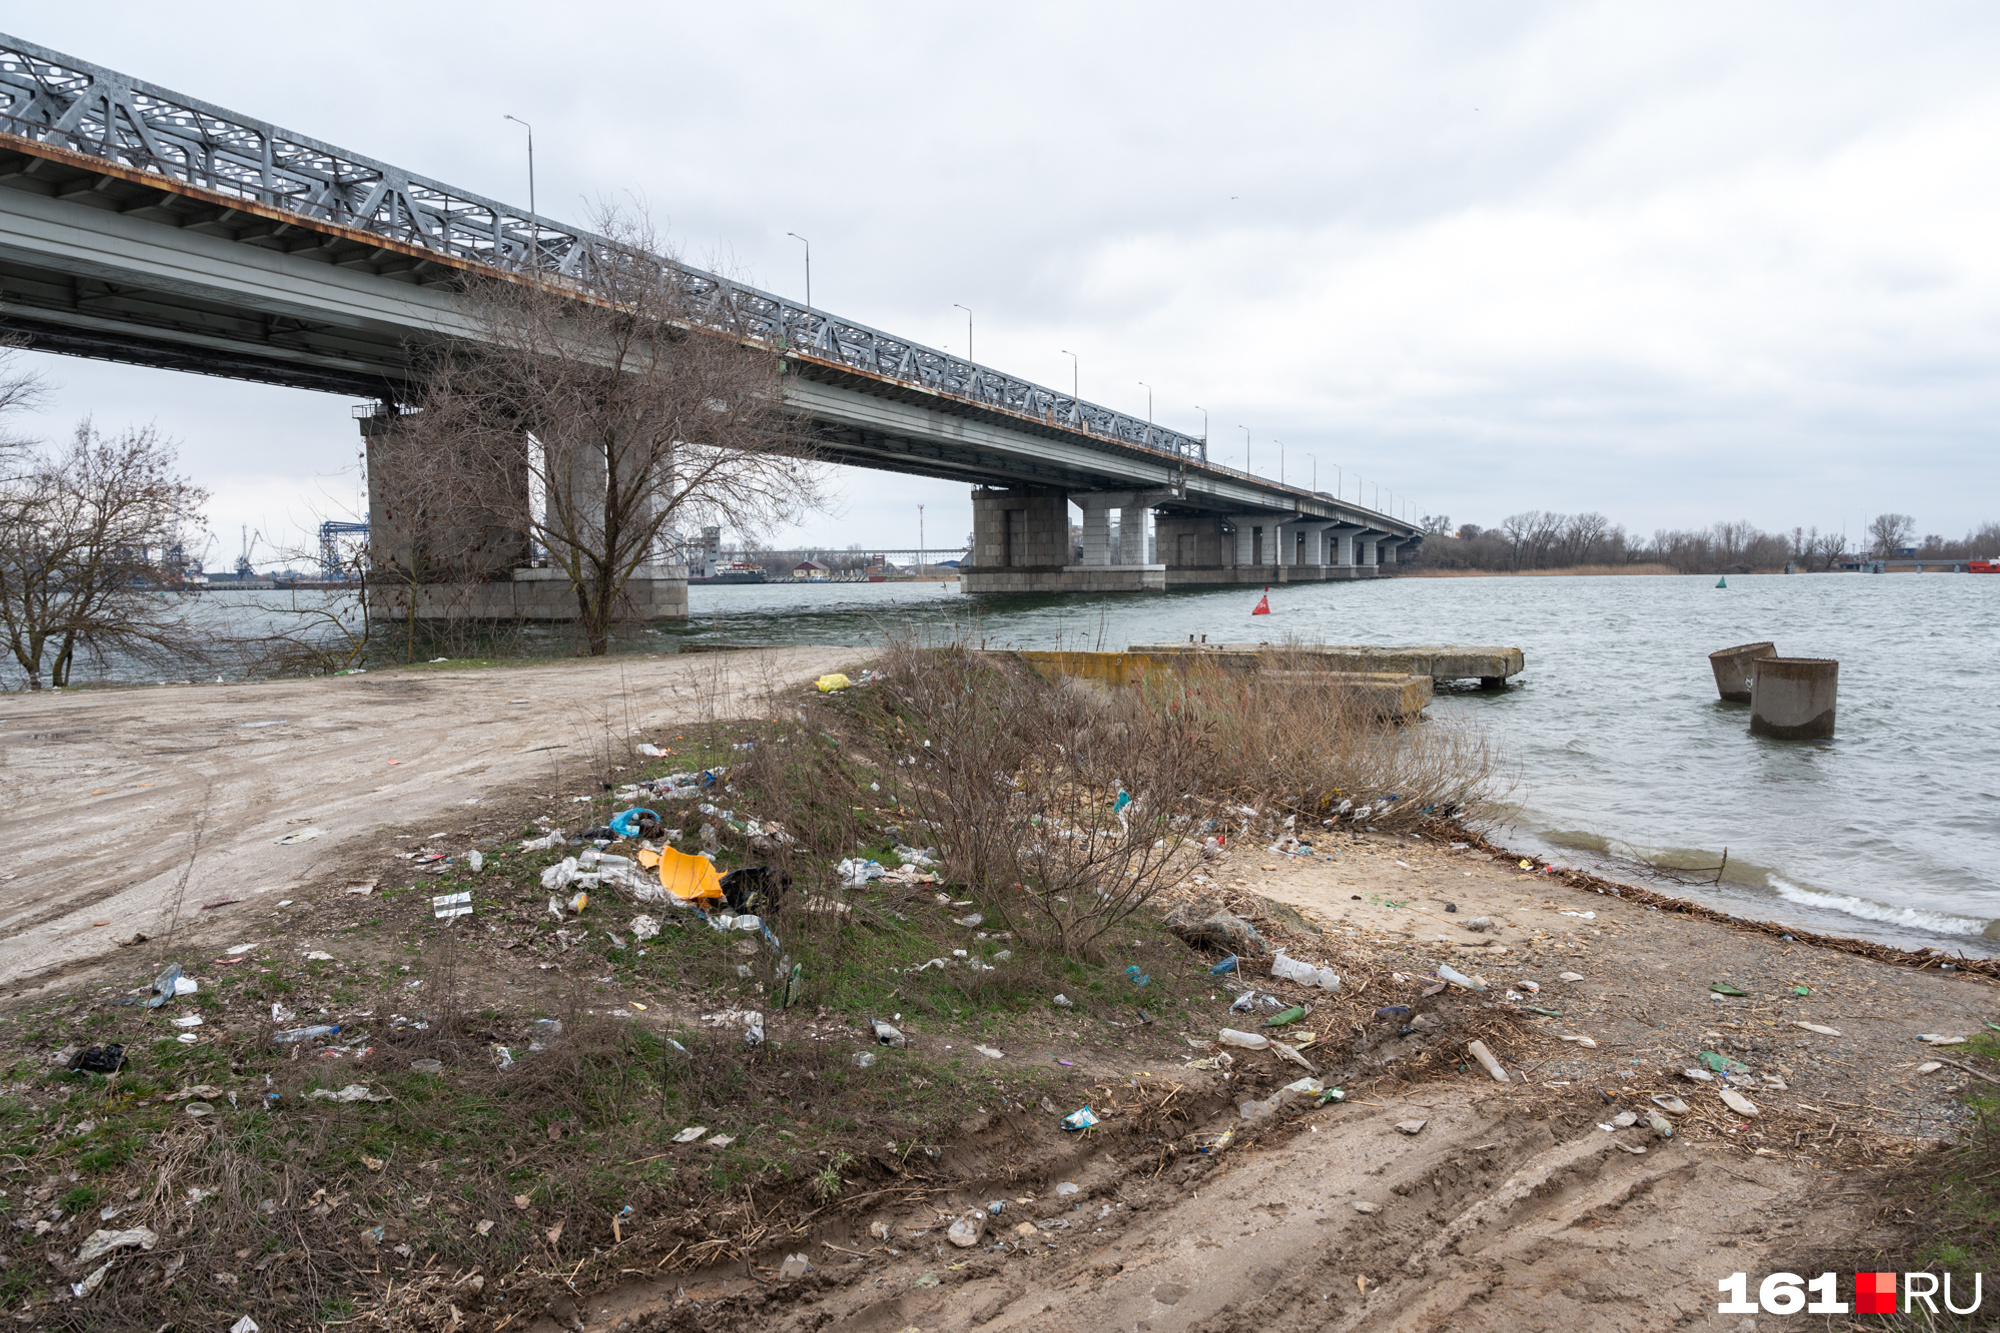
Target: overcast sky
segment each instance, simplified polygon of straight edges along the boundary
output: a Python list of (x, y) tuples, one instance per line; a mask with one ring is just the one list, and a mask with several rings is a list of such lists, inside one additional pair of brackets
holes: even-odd
[[(1522, 509), (1599, 510), (1635, 532), (1733, 519), (1860, 530), (1868, 514), (1894, 508), (1951, 537), (2000, 514), (1994, 443), (2000, 342), (2000, 10), (1988, 5), (1687, 4), (1063, 5), (516, 4), (401, 7), (357, 24), (267, 4), (100, 3), (22, 8), (3, 22), (14, 34), (477, 192), (526, 203), (524, 136), (503, 112), (535, 123), (541, 211), (580, 223), (596, 200), (643, 205), (688, 256), (792, 296), (804, 291), (800, 233), (812, 239), (815, 305), (962, 354), (970, 305), (979, 361), (1065, 388), (1077, 350), (1085, 398), (1142, 413), (1198, 434), (1205, 403), (1216, 458), (1266, 471), (1300, 481), (1382, 484), (1425, 512), (1489, 524)], [(152, 420), (183, 442), (186, 466), (214, 491), (215, 564), (234, 557), (241, 524), (281, 538), (356, 507), (358, 438), (342, 398), (42, 356), (59, 389), (45, 431), (92, 412), (103, 427)], [(915, 545), (919, 502), (932, 546), (970, 528), (966, 487), (843, 469), (839, 507), (790, 535), (817, 542)]]

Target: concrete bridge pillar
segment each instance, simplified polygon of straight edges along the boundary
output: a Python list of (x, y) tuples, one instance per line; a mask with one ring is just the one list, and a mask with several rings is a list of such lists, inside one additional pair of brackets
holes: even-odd
[(1131, 503), (1120, 507), (1119, 549), (1117, 563), (1122, 566), (1134, 566), (1147, 564), (1147, 542), (1150, 513), (1150, 507), (1142, 503)]
[(1084, 564), (1110, 564), (1112, 560), (1112, 507), (1097, 496), (1079, 496), (1075, 499), (1084, 511)]
[(1327, 564), (1327, 532), (1336, 525), (1326, 520), (1308, 519), (1289, 525), (1304, 537), (1303, 544), (1298, 547), (1298, 564), (1302, 569), (1323, 570)]
[[(1150, 591), (1165, 588), (1163, 566), (1144, 564), (1144, 493), (1070, 495), (1053, 488), (1025, 487), (974, 489), (974, 544), (970, 562), (960, 567), (961, 591), (969, 593)], [(1125, 564), (1122, 549), (1114, 552), (1110, 538), (1110, 511), (1115, 508), (1130, 516), (1122, 526), (1138, 533), (1140, 562)], [(1081, 565), (1070, 565), (1069, 504), (1074, 500), (1083, 510), (1084, 557)]]
[[(470, 479), (455, 474), (450, 461), (419, 450), (400, 429), (392, 406), (358, 421), (366, 444), (371, 528), (366, 612), (372, 620), (446, 622), (522, 620), (572, 622), (578, 614), (577, 598), (567, 576), (559, 569), (531, 567), (530, 463), (528, 438), (496, 469), (491, 459), (480, 460), (481, 475)], [(608, 466), (601, 450), (578, 449), (568, 458), (553, 460), (546, 526), (576, 532), (587, 545), (601, 529)], [(627, 580), (625, 616), (639, 621), (687, 618), (687, 577), (657, 551)]]

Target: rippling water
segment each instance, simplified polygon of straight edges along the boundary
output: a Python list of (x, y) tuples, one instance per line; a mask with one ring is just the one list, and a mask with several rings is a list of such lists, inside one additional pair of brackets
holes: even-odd
[[(1815, 929), (1988, 952), (2000, 923), (2000, 578), (1965, 575), (1733, 576), (1724, 590), (1712, 578), (1652, 576), (1418, 579), (1275, 587), (1270, 617), (1249, 618), (1257, 590), (1208, 590), (1139, 597), (961, 597), (947, 585), (705, 587), (692, 590), (690, 636), (739, 643), (869, 643), (900, 626), (962, 624), (991, 646), (1115, 648), (1206, 633), (1214, 641), (1284, 638), (1358, 644), (1503, 644), (1523, 647), (1527, 670), (1505, 695), (1446, 694), (1432, 707), (1479, 716), (1518, 767), (1520, 811), (1505, 840), (1567, 860), (1633, 874), (1628, 857), (1714, 868), (1728, 849), (1728, 873), (1714, 888), (1672, 888), (1739, 912)], [(1827, 742), (1774, 741), (1748, 734), (1748, 706), (1718, 702), (1706, 653), (1759, 638), (1774, 640), (1783, 654), (1841, 659), (1837, 737)]]

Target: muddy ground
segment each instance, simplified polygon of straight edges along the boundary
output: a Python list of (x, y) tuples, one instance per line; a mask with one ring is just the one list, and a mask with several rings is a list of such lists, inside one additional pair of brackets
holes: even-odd
[[(394, 1290), (429, 1286), (429, 1305), (327, 1306), (326, 1325), (485, 1329), (916, 1330), (1631, 1329), (1741, 1329), (1743, 1316), (1716, 1314), (1719, 1278), (1827, 1270), (1908, 1244), (1879, 1196), (1883, 1180), (1970, 1125), (1964, 1072), (1920, 1036), (1967, 1037), (2000, 1016), (1992, 981), (1960, 971), (1919, 970), (1656, 910), (1455, 839), (1332, 830), (1293, 856), (1250, 842), (1208, 863), (1189, 897), (1235, 908), (1292, 956), (1339, 972), (1336, 993), (1273, 981), (1267, 956), (1211, 979), (1216, 950), (1187, 949), (1151, 926), (1065, 1009), (1048, 999), (982, 1018), (985, 1046), (937, 1138), (875, 1145), (845, 1194), (763, 1245), (667, 1246), (651, 1217), (582, 1216), (562, 1198), (537, 1195), (518, 1223), (577, 1261), (438, 1262), (414, 1229), (357, 1248)], [(441, 984), (410, 932), (435, 929), (420, 889), (377, 906), (428, 848), (514, 847), (500, 827), (553, 819), (617, 768), (632, 728), (665, 741), (680, 720), (715, 715), (777, 674), (820, 671), (825, 652), (725, 663), (579, 664), (226, 690), (162, 690), (7, 703), (11, 834), (67, 819), (65, 838), (7, 882), (11, 1013), (82, 1032), (140, 969), (115, 942), (170, 911), (176, 858), (143, 859), (205, 804), (215, 832), (185, 899), (212, 1026), (273, 1000), (226, 989), (254, 970), (325, 987), (326, 1020), (367, 1003), (364, 976)], [(545, 999), (559, 977), (573, 1007), (663, 1034), (701, 1028), (703, 1013), (763, 1001), (757, 983), (652, 973), (530, 922), (540, 905), (525, 893), (519, 919), (483, 905), (453, 966), (489, 1014)], [(877, 1047), (860, 1010), (769, 1013), (772, 1046), (823, 1048), (820, 1076), (862, 1053), (936, 1077), (968, 1048), (968, 1030), (940, 1006), (897, 1012), (911, 1047)], [(1221, 1027), (1258, 1029), (1271, 1007), (1230, 1012), (1243, 984), (1312, 1007), (1303, 1059), (1347, 1100), (1248, 1120), (1242, 1111), (1307, 1072), (1268, 1053), (1216, 1048)], [(7, 1176), (6, 1233), (83, 1278), (69, 1254), (95, 1223), (58, 1206), (77, 1175), (35, 1183), (23, 1165)], [(821, 1098), (766, 1067), (736, 1122), (702, 1118), (750, 1147), (811, 1136)], [(500, 1133), (509, 1163), (560, 1151), (571, 1124)], [(99, 1295), (20, 1307), (30, 1327), (84, 1327)], [(1728, 1107), (1702, 1055), (1737, 1062), (1754, 1115)], [(251, 1275), (187, 1272), (224, 1309)], [(378, 1164), (323, 1183), (327, 1203), (369, 1185)], [(470, 1198), (444, 1225), (517, 1221)], [(431, 1160), (409, 1172), (422, 1205), (447, 1178)], [(754, 1238), (758, 1196), (744, 1187), (729, 1223)], [(120, 831), (158, 787), (150, 841)], [(291, 818), (328, 830), (322, 838), (278, 847)], [(1103, 1123), (1070, 1133), (1059, 1119), (1087, 1100)], [(685, 1183), (713, 1149), (671, 1146)], [(1426, 994), (1441, 963), (1480, 983)], [(129, 1280), (173, 1282), (173, 1273), (135, 1255)], [(1118, 989), (1127, 961), (1160, 976), (1149, 988)], [(258, 943), (251, 967), (220, 954), (236, 934)], [(1671, 1139), (1647, 1126), (1658, 1097), (1673, 1102)], [(1466, 1052), (1476, 1038), (1503, 1064), (1502, 1084)], [(311, 1261), (275, 1242), (257, 1269)], [(975, 1243), (956, 1245), (949, 1226), (977, 1215)], [(142, 858), (109, 890), (104, 867)], [(915, 1004), (901, 982), (883, 1003)], [(1759, 1315), (1759, 1329), (1808, 1323)]]

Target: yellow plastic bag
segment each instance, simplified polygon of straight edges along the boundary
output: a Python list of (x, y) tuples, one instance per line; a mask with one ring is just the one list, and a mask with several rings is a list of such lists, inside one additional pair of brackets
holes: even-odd
[(851, 686), (853, 682), (845, 675), (840, 673), (834, 673), (819, 677), (816, 681), (816, 688), (823, 693), (836, 691)]
[(707, 858), (667, 849), (658, 854), (659, 878), (664, 888), (679, 900), (691, 902), (724, 898), (716, 869)]

